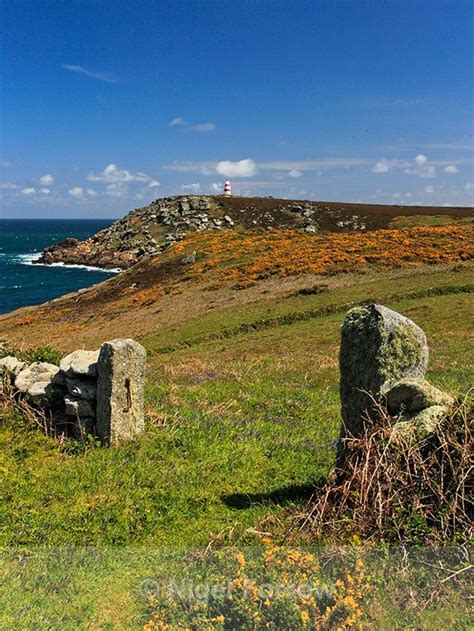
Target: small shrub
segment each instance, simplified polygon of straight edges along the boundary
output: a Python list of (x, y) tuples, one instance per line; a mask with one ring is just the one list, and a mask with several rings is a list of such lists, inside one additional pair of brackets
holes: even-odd
[(3, 345), (0, 349), (0, 359), (10, 355), (15, 357), (20, 360), (26, 362), (33, 362), (38, 361), (47, 362), (58, 366), (62, 358), (62, 354), (55, 349), (48, 346), (23, 351), (15, 348), (11, 348), (7, 345)]
[(436, 543), (450, 541), (464, 542), (472, 537), (473, 511), (472, 497), (469, 492), (473, 483), (472, 456), (473, 432), (473, 409), (466, 403), (458, 406), (441, 424), (434, 433), (419, 439), (393, 431), (393, 421), (382, 407), (378, 406), (379, 418), (372, 424), (368, 424), (361, 438), (345, 438), (347, 454), (343, 469), (335, 471), (322, 490), (315, 494), (311, 508), (304, 518), (303, 525), (319, 535), (356, 533), (362, 537), (370, 537), (388, 541)]
[(220, 553), (221, 567), (204, 573), (191, 570), (187, 567), (185, 589), (180, 591), (159, 589), (148, 596), (149, 620), (143, 627), (144, 631), (159, 629), (237, 629), (250, 630), (263, 628), (268, 629), (317, 629), (321, 631), (332, 629), (349, 629), (360, 623), (364, 614), (364, 603), (371, 588), (362, 560), (358, 559), (336, 571), (336, 576), (324, 578), (317, 558), (313, 553), (301, 549), (278, 547), (265, 538), (263, 550), (233, 554), (229, 561), (229, 551)]

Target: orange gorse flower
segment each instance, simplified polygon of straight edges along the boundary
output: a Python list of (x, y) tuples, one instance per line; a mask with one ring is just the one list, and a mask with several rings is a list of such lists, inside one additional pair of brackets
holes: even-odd
[(169, 255), (180, 256), (189, 251), (199, 250), (201, 258), (189, 267), (189, 278), (197, 278), (206, 272), (215, 271), (221, 284), (228, 284), (239, 289), (249, 287), (258, 281), (273, 276), (282, 277), (306, 273), (317, 274), (334, 274), (344, 272), (357, 272), (372, 266), (391, 267), (414, 267), (422, 265), (446, 264), (469, 260), (474, 257), (474, 230), (468, 226), (449, 225), (434, 227), (417, 227), (398, 230), (382, 230), (366, 232), (307, 234), (300, 231), (283, 229), (270, 232), (255, 232), (238, 233), (234, 231), (224, 231), (217, 233), (192, 233), (169, 249)]

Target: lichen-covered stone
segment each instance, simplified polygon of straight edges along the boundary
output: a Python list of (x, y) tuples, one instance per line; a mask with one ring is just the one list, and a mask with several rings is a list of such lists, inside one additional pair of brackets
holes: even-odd
[(60, 369), (68, 376), (80, 375), (89, 376), (97, 376), (97, 362), (99, 351), (90, 351), (78, 350), (71, 353), (62, 359), (60, 363)]
[(419, 440), (435, 433), (438, 429), (440, 424), (450, 412), (450, 407), (442, 405), (432, 405), (413, 415), (408, 419), (395, 423), (392, 430), (394, 438), (398, 436), (407, 439), (414, 439)]
[(26, 363), (17, 359), (16, 357), (12, 356), (6, 356), (0, 360), (0, 374), (3, 372), (7, 373), (10, 376), (15, 376), (25, 367)]
[(454, 399), (448, 394), (438, 389), (423, 379), (404, 379), (395, 384), (386, 394), (387, 407), (389, 412), (394, 415), (402, 414), (409, 414), (421, 411), (431, 406), (448, 406), (453, 405)]
[(64, 396), (65, 412), (66, 416), (81, 417), (95, 417), (96, 413), (91, 402), (86, 400), (75, 397), (69, 394)]
[(52, 364), (45, 362), (35, 362), (20, 371), (17, 375), (15, 379), (14, 385), (20, 392), (25, 393), (29, 390), (34, 383), (39, 382), (51, 382), (55, 375), (59, 372), (59, 368)]
[(25, 394), (27, 400), (31, 403), (37, 406), (50, 407), (60, 403), (62, 392), (50, 379), (46, 381), (36, 381), (31, 385)]
[[(385, 307), (375, 304), (369, 304), (354, 308), (347, 313), (341, 332), (340, 363), (340, 389), (343, 423), (341, 429), (341, 439), (348, 435), (357, 437), (362, 434), (365, 422), (373, 414), (374, 400), (381, 403), (383, 396), (393, 384), (405, 378), (424, 377), (427, 368), (428, 358), (428, 349), (425, 335), (421, 328), (407, 318)], [(340, 453), (344, 441), (340, 441)]]
[(101, 347), (98, 362), (97, 412), (96, 431), (100, 439), (107, 444), (115, 444), (131, 439), (144, 431), (144, 391), (146, 352), (142, 345), (130, 339), (120, 339), (104, 343)]

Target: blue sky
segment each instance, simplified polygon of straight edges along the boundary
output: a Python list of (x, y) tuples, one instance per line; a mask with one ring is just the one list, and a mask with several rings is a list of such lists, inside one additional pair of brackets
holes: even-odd
[(296, 0), (80, 1), (17, 0), (1, 3), (1, 96), (0, 215), (11, 217), (114, 217), (163, 195), (221, 192), (225, 178), (230, 177), (236, 194), (402, 204), (470, 205), (474, 203), (473, 147), (473, 3), (460, 0), (370, 0)]

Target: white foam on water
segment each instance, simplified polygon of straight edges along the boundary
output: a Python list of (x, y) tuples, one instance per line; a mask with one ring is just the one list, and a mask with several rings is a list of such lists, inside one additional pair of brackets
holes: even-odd
[(74, 264), (66, 264), (62, 262), (57, 262), (49, 264), (45, 263), (35, 263), (39, 258), (40, 254), (39, 252), (17, 255), (16, 259), (22, 264), (27, 265), (36, 265), (46, 267), (59, 267), (75, 269), (82, 269), (88, 271), (97, 271), (114, 274), (121, 272), (122, 268), (114, 268), (110, 269), (93, 266)]

